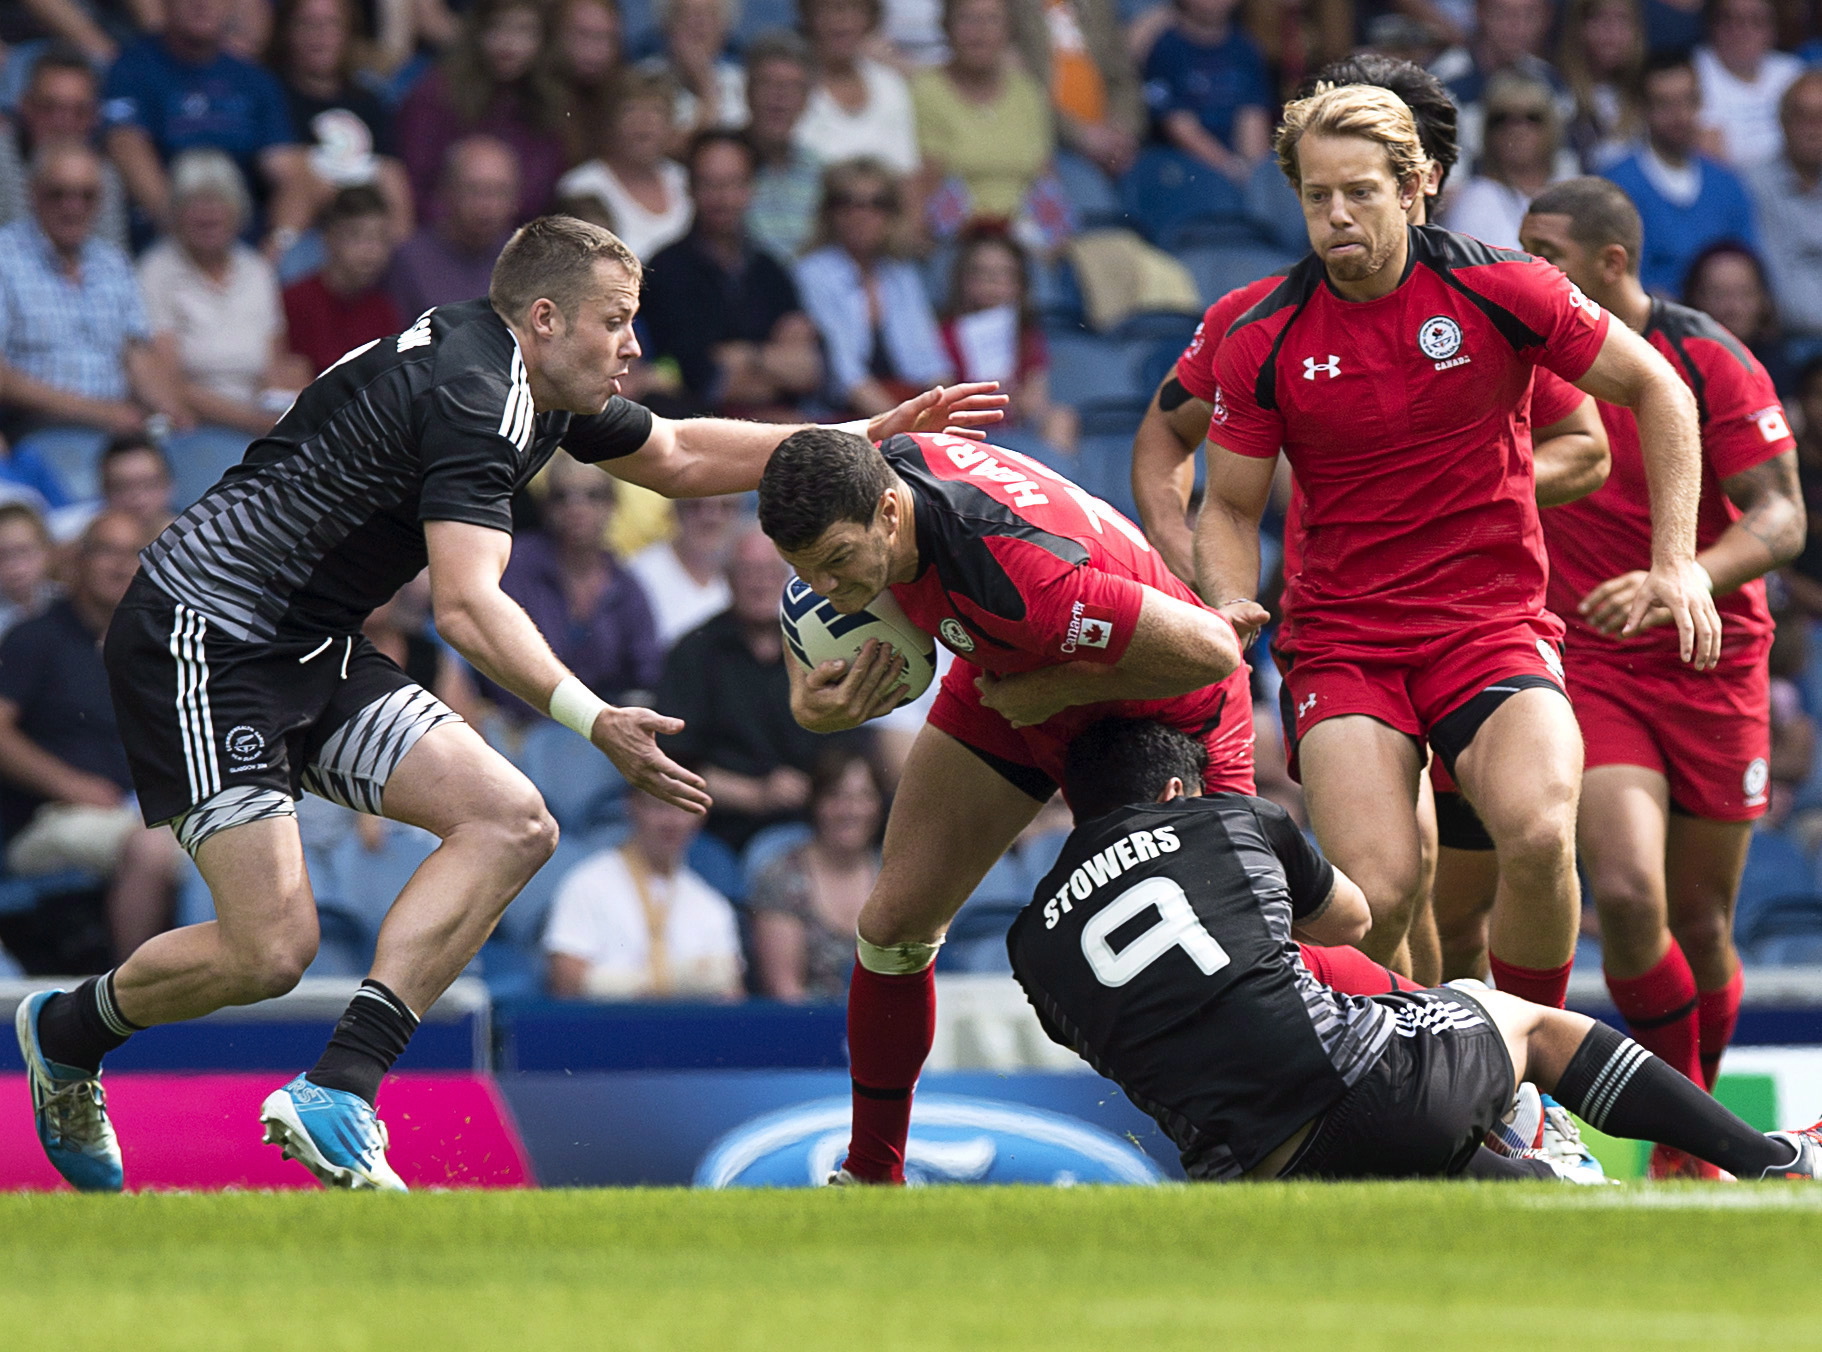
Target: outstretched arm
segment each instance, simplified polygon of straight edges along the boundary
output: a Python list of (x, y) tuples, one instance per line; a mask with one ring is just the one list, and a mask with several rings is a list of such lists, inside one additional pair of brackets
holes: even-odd
[(1213, 405), (1188, 393), (1174, 371), (1161, 382), (1134, 437), (1131, 476), (1133, 494), (1144, 531), (1172, 572), (1193, 586), (1195, 582), (1194, 535), (1187, 516), (1194, 480), (1194, 455), (1207, 433)]
[[(524, 610), (500, 589), (500, 581), (511, 553), (511, 536), (502, 531), (457, 521), (433, 520), (425, 523), (434, 614), (439, 633), (484, 675), (539, 710), (550, 711), (557, 688), (572, 677)], [(654, 736), (682, 731), (682, 722), (647, 709), (603, 706), (594, 718), (587, 736), (637, 788), (695, 813), (706, 813), (711, 801), (702, 779), (659, 751)]]
[(1195, 547), (1197, 590), (1207, 603), (1225, 612), (1248, 643), (1270, 616), (1250, 598), (1258, 588), (1260, 573), (1259, 523), (1270, 496), (1278, 459), (1239, 455), (1210, 441), (1207, 451), (1207, 476), (1203, 506), (1196, 526)]
[(1638, 422), (1650, 499), (1652, 524), (1652, 564), (1628, 611), (1622, 634), (1638, 633), (1653, 606), (1662, 606), (1678, 629), (1680, 656), (1699, 670), (1713, 669), (1719, 659), (1721, 628), (1707, 579), (1696, 562), (1695, 533), (1700, 490), (1700, 436), (1695, 397), (1665, 359), (1642, 338), (1621, 323), (1609, 323), (1601, 350), (1590, 368), (1575, 384), (1598, 399), (1632, 408)]
[[(672, 498), (713, 496), (754, 490), (774, 448), (802, 425), (761, 424), (709, 418), (680, 420), (654, 418), (651, 435), (638, 452), (603, 465), (614, 475)], [(865, 435), (876, 443), (901, 432), (940, 432), (984, 440), (983, 428), (998, 422), (1007, 400), (994, 381), (931, 389), (868, 421)]]

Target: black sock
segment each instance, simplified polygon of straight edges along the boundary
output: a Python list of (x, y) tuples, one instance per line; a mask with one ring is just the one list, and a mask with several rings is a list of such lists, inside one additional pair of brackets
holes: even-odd
[(382, 983), (365, 979), (338, 1024), (317, 1065), (305, 1077), (312, 1084), (358, 1094), (371, 1105), (375, 1103), (381, 1080), (405, 1048), (420, 1021), (401, 1000)]
[(1767, 1169), (1791, 1163), (1791, 1147), (1753, 1129), (1680, 1072), (1605, 1024), (1596, 1023), (1575, 1053), (1552, 1094), (1595, 1128), (1616, 1136), (1646, 1140), (1677, 1148), (1726, 1170), (1743, 1180), (1760, 1178)]
[(1556, 1180), (1560, 1178), (1556, 1171), (1542, 1159), (1531, 1157), (1512, 1157), (1501, 1155), (1482, 1144), (1470, 1158), (1458, 1176), (1464, 1178), (1505, 1181), (1518, 1180)]
[(38, 1035), (42, 1052), (48, 1060), (93, 1073), (98, 1072), (104, 1055), (125, 1043), (132, 1034), (143, 1029), (120, 1014), (114, 995), (114, 975), (113, 971), (88, 980), (72, 992), (58, 993), (45, 1003), (38, 1016)]

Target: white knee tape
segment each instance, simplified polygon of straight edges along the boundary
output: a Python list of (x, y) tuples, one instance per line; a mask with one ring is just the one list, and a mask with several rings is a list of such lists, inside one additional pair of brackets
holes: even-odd
[(885, 946), (875, 945), (857, 935), (857, 956), (861, 967), (878, 974), (889, 975), (915, 974), (924, 970), (934, 964), (942, 939), (932, 943), (909, 942)]

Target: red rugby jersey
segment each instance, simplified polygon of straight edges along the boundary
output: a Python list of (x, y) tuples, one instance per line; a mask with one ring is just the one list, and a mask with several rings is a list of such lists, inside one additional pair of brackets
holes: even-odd
[(941, 434), (897, 435), (881, 445), (882, 453), (913, 494), (920, 569), (917, 579), (890, 588), (911, 621), (976, 666), (1002, 676), (1074, 660), (1116, 664), (1131, 641), (1146, 586), (1195, 605), (1202, 603), (1163, 563), (1136, 525), (1065, 478), (1017, 452)]
[(1323, 264), (1312, 254), (1232, 325), (1216, 356), (1217, 386), (1210, 440), (1234, 452), (1262, 459), (1287, 454), (1302, 494), (1300, 566), (1286, 580), (1286, 624), (1299, 640), (1380, 648), (1390, 636), (1403, 640), (1443, 635), (1477, 622), (1544, 614), (1546, 569), (1530, 451), (1528, 391), (1537, 365), (1573, 382), (1594, 364), (1609, 318), (1549, 263), (1430, 226), (1410, 228), (1407, 272), (1394, 292), (1371, 302), (1346, 302), (1328, 285)]
[[(1787, 419), (1766, 370), (1734, 336), (1706, 314), (1678, 304), (1655, 300), (1643, 336), (1667, 358), (1696, 395), (1701, 426), (1702, 478), (1697, 528), (1697, 548), (1708, 548), (1740, 515), (1721, 482), (1795, 447)], [(1620, 574), (1650, 567), (1651, 519), (1644, 463), (1635, 415), (1630, 409), (1603, 403), (1599, 405), (1611, 445), (1612, 467), (1605, 485), (1587, 497), (1542, 513), (1550, 561), (1549, 606), (1564, 619), (1578, 652), (1656, 653), (1672, 666), (1681, 667), (1675, 627), (1663, 626), (1626, 640), (1602, 635), (1580, 620), (1576, 606), (1597, 585)], [(1761, 578), (1716, 601), (1723, 623), (1723, 657), (1729, 664), (1764, 661), (1774, 629)]]

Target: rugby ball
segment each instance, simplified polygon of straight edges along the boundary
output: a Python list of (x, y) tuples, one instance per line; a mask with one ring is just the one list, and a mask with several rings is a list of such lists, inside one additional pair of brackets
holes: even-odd
[(908, 691), (906, 702), (916, 699), (927, 689), (935, 675), (935, 640), (912, 624), (889, 590), (883, 591), (864, 610), (844, 615), (800, 579), (793, 577), (785, 585), (779, 614), (785, 643), (797, 660), (810, 670), (829, 660), (851, 661), (870, 638), (889, 646), (906, 661), (903, 683)]

